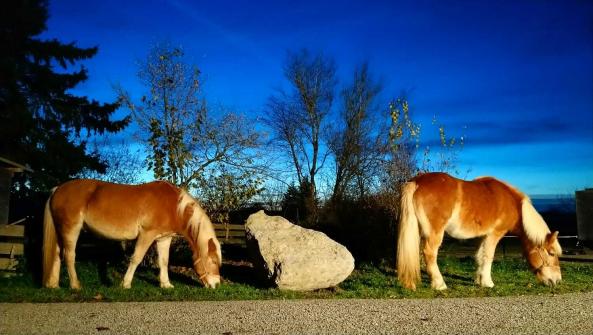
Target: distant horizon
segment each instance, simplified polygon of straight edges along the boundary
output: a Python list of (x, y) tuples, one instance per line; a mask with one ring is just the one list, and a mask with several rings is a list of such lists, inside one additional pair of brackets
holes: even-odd
[(574, 198), (575, 198), (575, 193), (573, 192), (574, 193), (556, 194), (527, 194), (531, 199), (546, 200), (562, 199), (566, 199), (567, 197)]

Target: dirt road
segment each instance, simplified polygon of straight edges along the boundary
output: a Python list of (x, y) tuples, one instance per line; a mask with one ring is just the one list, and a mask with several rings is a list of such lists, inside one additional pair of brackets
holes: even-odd
[(199, 334), (390, 334), (593, 334), (593, 293), (576, 294), (487, 298), (439, 299), (356, 300), (295, 300), (199, 302), (107, 303), (13, 304), (0, 303), (0, 334)]

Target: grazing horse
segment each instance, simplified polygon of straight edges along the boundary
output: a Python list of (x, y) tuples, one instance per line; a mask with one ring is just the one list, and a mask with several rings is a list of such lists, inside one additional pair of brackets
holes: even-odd
[(491, 275), (491, 266), (497, 244), (508, 231), (520, 238), (525, 256), (531, 269), (539, 281), (547, 285), (556, 285), (561, 279), (561, 274), (558, 257), (562, 251), (557, 239), (558, 232), (552, 233), (527, 196), (508, 184), (490, 177), (478, 178), (472, 181), (465, 181), (454, 178), (444, 173), (425, 173), (417, 176), (403, 185), (402, 189), (397, 261), (397, 269), (398, 279), (404, 287), (414, 290), (420, 279), (420, 240), (423, 239), (423, 250), (427, 271), (431, 279), (431, 287), (440, 291), (447, 288), (437, 264), (437, 254), (445, 232), (457, 239), (484, 237), (476, 254), (477, 268), (475, 283), (484, 287), (494, 287)]
[(75, 269), (75, 249), (78, 237), (83, 228), (105, 238), (117, 240), (130, 240), (137, 239), (134, 252), (122, 283), (123, 288), (130, 288), (134, 272), (152, 243), (156, 240), (160, 273), (160, 286), (164, 288), (172, 288), (168, 275), (168, 266), (169, 252), (172, 236), (178, 234), (184, 236), (188, 241), (193, 253), (193, 266), (204, 286), (214, 289), (220, 282), (219, 268), (222, 262), (220, 244), (216, 238), (212, 223), (197, 201), (185, 191), (166, 182), (158, 181), (140, 185), (124, 185), (86, 179), (68, 181), (53, 189), (45, 208), (43, 250), (43, 286), (50, 288), (58, 288), (60, 268), (60, 251), (62, 251), (67, 267), (72, 290), (81, 288)]

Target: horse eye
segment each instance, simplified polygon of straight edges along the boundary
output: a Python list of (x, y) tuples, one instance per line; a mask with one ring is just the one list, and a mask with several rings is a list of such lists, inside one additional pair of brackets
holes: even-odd
[(555, 252), (548, 252), (550, 256), (555, 256)]

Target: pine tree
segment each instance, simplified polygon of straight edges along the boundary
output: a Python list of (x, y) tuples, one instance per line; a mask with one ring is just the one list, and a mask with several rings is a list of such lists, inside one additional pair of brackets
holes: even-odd
[(64, 44), (56, 39), (42, 40), (35, 37), (46, 30), (46, 21), (48, 17), (48, 3), (44, 0), (11, 0), (3, 3), (0, 17), (0, 156), (29, 165), (35, 170), (35, 174), (25, 174), (16, 182), (21, 190), (41, 191), (46, 190), (64, 181), (85, 168), (97, 171), (104, 171), (106, 167), (97, 154), (87, 152), (85, 139), (90, 134), (100, 134), (119, 131), (128, 124), (129, 118), (111, 122), (110, 117), (118, 107), (117, 103), (100, 103), (87, 97), (75, 96), (68, 91), (88, 78), (87, 70), (82, 66), (77, 70), (67, 71), (78, 62), (91, 58), (97, 53), (97, 47), (79, 48), (74, 43)]

